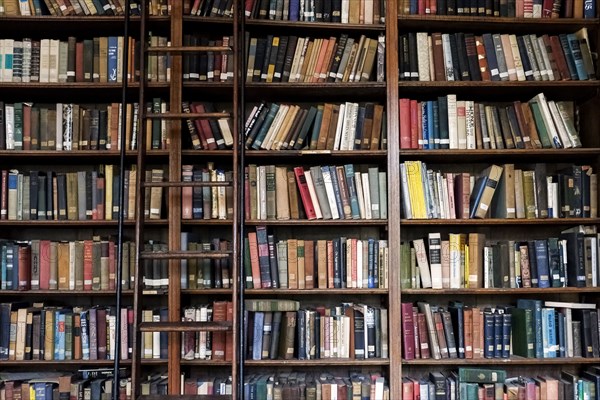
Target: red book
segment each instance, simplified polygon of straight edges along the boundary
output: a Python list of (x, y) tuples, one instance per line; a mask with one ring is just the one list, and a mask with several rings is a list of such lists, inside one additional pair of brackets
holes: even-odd
[(96, 313), (97, 319), (97, 356), (99, 360), (103, 360), (107, 358), (107, 310), (102, 308), (98, 308)]
[(327, 268), (328, 288), (334, 288), (334, 273), (333, 250), (333, 243), (330, 239), (327, 242)]
[(415, 100), (410, 100), (410, 130), (411, 144), (411, 148), (416, 149), (416, 148), (423, 149), (422, 134), (422, 130), (419, 130), (419, 124), (418, 122), (421, 108), (419, 103)]
[(411, 149), (412, 147), (411, 131), (410, 120), (410, 99), (399, 99), (400, 133), (400, 149)]
[(248, 234), (250, 255), (252, 274), (253, 288), (261, 288), (261, 280), (260, 269), (258, 248), (258, 244), (256, 232), (249, 232)]
[[(226, 342), (225, 332), (221, 331), (216, 331), (212, 333), (212, 360), (225, 360), (225, 350)], [(213, 304), (213, 321), (217, 322), (221, 321), (222, 322), (227, 320), (227, 301), (215, 301)]]
[[(214, 137), (208, 119), (194, 119), (194, 122), (199, 133), (201, 142), (204, 149), (215, 150), (217, 149), (217, 145)], [(203, 104), (197, 103), (192, 103), (190, 107), (193, 113), (205, 113), (206, 111)]]
[(84, 47), (83, 42), (77, 42), (76, 45), (75, 57), (76, 61), (75, 70), (75, 82), (84, 82), (84, 69), (83, 65), (84, 51)]
[(48, 290), (50, 287), (50, 240), (40, 240), (40, 257), (39, 261), (40, 265), (40, 290)]
[(542, 14), (542, 18), (550, 18), (552, 15), (552, 10), (554, 1), (552, 0), (543, 0)]
[(417, 322), (418, 326), (421, 357), (423, 359), (430, 359), (430, 351), (428, 337), (428, 333), (427, 326), (425, 320), (425, 315), (422, 313), (417, 313)]
[(470, 212), (469, 206), (470, 194), (470, 177), (469, 173), (459, 173), (455, 178), (455, 184), (456, 188), (455, 192), (456, 214), (457, 219), (468, 219)]
[(317, 218), (313, 204), (310, 195), (303, 168), (301, 167), (295, 167), (294, 172), (296, 176), (297, 185), (298, 185), (302, 201), (307, 218), (307, 219), (312, 220)]
[(402, 316), (403, 346), (403, 355), (404, 359), (409, 360), (415, 359), (415, 337), (413, 315), (413, 307), (412, 303), (401, 303)]
[(104, 220), (105, 218), (104, 206), (105, 196), (105, 177), (98, 177), (96, 184), (97, 193), (96, 216), (95, 220)]
[[(225, 352), (225, 361), (232, 361), (233, 359), (234, 346), (233, 341), (233, 330), (226, 331)], [(226, 320), (233, 322), (233, 302), (229, 301), (227, 303), (227, 311)]]
[(84, 253), (83, 268), (84, 286), (84, 290), (89, 291), (87, 290), (92, 290), (93, 272), (93, 267), (92, 269), (93, 263), (92, 256), (93, 252), (92, 250), (93, 246), (93, 242), (90, 240), (84, 240)]
[(18, 290), (30, 290), (31, 273), (30, 275), (31, 267), (31, 254), (30, 247), (18, 246), (18, 261), (19, 265), (18, 272)]
[(246, 17), (250, 17), (251, 16), (254, 5), (254, 4), (256, 0), (245, 0), (245, 15)]

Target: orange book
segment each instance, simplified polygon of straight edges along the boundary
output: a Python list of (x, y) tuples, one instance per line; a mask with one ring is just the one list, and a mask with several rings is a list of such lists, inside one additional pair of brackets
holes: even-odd
[(248, 232), (250, 257), (252, 274), (253, 288), (261, 288), (261, 279), (259, 262), (258, 249), (258, 244), (257, 239), (256, 232)]
[[(221, 331), (216, 331), (212, 333), (212, 360), (225, 360), (225, 353), (226, 341), (225, 332)], [(213, 304), (213, 321), (218, 322), (223, 322), (227, 320), (227, 301), (215, 301)]]
[(473, 359), (473, 309), (469, 307), (464, 307), (464, 335), (465, 357), (467, 359)]
[(328, 265), (327, 264), (328, 245), (326, 240), (318, 240), (316, 252), (317, 252), (317, 260), (318, 282), (318, 288), (328, 288), (327, 270)]
[(315, 244), (313, 240), (304, 240), (304, 270), (305, 274), (304, 278), (305, 282), (305, 289), (314, 289), (314, 254), (315, 256), (314, 247)]
[(331, 39), (321, 39), (321, 46), (319, 49), (318, 55), (315, 62), (314, 66), (314, 70), (309, 78), (311, 82), (317, 82), (319, 79), (321, 71), (323, 67), (324, 61), (329, 48)]
[(411, 129), (410, 122), (410, 100), (402, 97), (399, 101), (399, 113), (400, 119), (399, 123), (400, 127), (400, 149), (411, 149), (412, 147)]
[(334, 282), (334, 272), (333, 247), (333, 243), (330, 239), (327, 242), (327, 278), (328, 288), (333, 288), (335, 287)]

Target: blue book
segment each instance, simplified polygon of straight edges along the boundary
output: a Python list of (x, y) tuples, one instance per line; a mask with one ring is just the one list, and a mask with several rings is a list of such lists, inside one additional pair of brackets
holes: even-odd
[(440, 144), (439, 148), (444, 149), (449, 149), (449, 136), (448, 113), (448, 101), (446, 96), (439, 96), (438, 99), (439, 128), (439, 134)]
[(439, 106), (437, 101), (432, 101), (432, 123), (433, 127), (429, 129), (433, 139), (433, 149), (441, 149), (440, 130), (440, 119)]
[(542, 308), (542, 330), (543, 352), (543, 358), (556, 358), (557, 354), (556, 353), (557, 338), (556, 335), (555, 312), (554, 308)]
[(379, 241), (377, 240), (373, 240), (373, 282), (372, 286), (370, 285), (369, 284), (369, 288), (378, 288), (379, 282)]
[(541, 288), (546, 288), (550, 287), (549, 266), (547, 244), (546, 240), (535, 240), (535, 253), (537, 269), (538, 287)]
[[(36, 382), (32, 385), (35, 387), (33, 387), (35, 394), (35, 399), (38, 400), (46, 400), (46, 391), (45, 387), (46, 383), (44, 382)], [(49, 399), (53, 399), (51, 395)]]
[(353, 219), (360, 219), (360, 212), (355, 183), (354, 174), (354, 168), (353, 164), (345, 164), (344, 167), (346, 179), (346, 184), (348, 188), (349, 197), (350, 197), (351, 214)]
[[(6, 243), (5, 243), (0, 246), (0, 290), (6, 290), (7, 288), (7, 262), (6, 257), (7, 251), (7, 247)], [(12, 286), (12, 282), (11, 280), (11, 284)]]
[(533, 311), (533, 319), (535, 342), (535, 358), (543, 358), (542, 333), (542, 304), (541, 300), (525, 299), (518, 299), (517, 304), (517, 308), (530, 309)]
[(558, 352), (557, 356), (561, 358), (566, 357), (566, 347), (565, 322), (566, 318), (565, 315), (559, 312), (555, 312), (556, 318), (557, 333), (558, 341)]
[(490, 76), (492, 81), (501, 81), (498, 67), (498, 61), (496, 55), (495, 46), (493, 40), (492, 34), (487, 33), (482, 35), (483, 40), (485, 49), (486, 58), (488, 62), (488, 67), (490, 72)]
[(108, 75), (108, 82), (117, 82), (117, 78), (118, 58), (117, 60), (118, 52), (118, 38), (115, 36), (109, 36), (108, 39), (107, 67)]
[(494, 314), (490, 311), (484, 311), (484, 327), (483, 325), (484, 333), (484, 358), (494, 358), (495, 347), (494, 338), (495, 333), (494, 329), (495, 325), (495, 318)]
[(259, 150), (262, 143), (265, 138), (268, 131), (273, 122), (274, 119), (280, 107), (277, 103), (272, 103), (270, 109), (260, 130), (254, 142), (251, 147), (254, 149)]
[(345, 219), (345, 214), (343, 209), (343, 205), (341, 197), (340, 186), (335, 166), (328, 166), (329, 169), (333, 187), (334, 191), (334, 195), (336, 204), (340, 218), (341, 219)]
[(17, 290), (19, 286), (19, 273), (18, 275), (19, 267), (19, 263), (18, 250), (19, 246), (15, 244), (14, 244), (10, 247), (12, 247), (12, 270), (11, 274), (12, 278), (12, 286), (13, 290)]
[(510, 343), (511, 335), (512, 321), (511, 314), (505, 311), (502, 315), (502, 358), (510, 358)]
[(427, 101), (423, 101), (421, 104), (422, 134), (422, 138), (420, 144), (423, 149), (429, 149), (429, 135), (430, 137), (429, 130), (429, 116), (427, 110)]
[(584, 0), (584, 18), (596, 18), (596, 1), (594, 0)]
[(578, 39), (574, 33), (570, 33), (572, 34), (567, 34), (569, 48), (573, 57), (577, 73), (578, 79), (581, 80), (588, 80), (588, 74), (584, 64), (581, 50), (580, 43)]
[(435, 143), (434, 123), (433, 106), (433, 101), (428, 101), (426, 102), (427, 112), (427, 122), (428, 128), (427, 126), (428, 138), (428, 149), (432, 149), (436, 148)]
[(298, 21), (299, 17), (300, 1), (304, 1), (302, 0), (290, 0), (289, 7), (289, 20), (292, 21)]
[(503, 358), (503, 314), (501, 314), (497, 311), (493, 314), (494, 318), (494, 358)]
[(375, 240), (369, 237), (368, 242), (368, 288), (375, 288), (374, 277), (375, 272), (374, 271), (374, 261), (375, 255), (374, 251), (375, 247)]
[(80, 313), (81, 325), (81, 335), (82, 357), (83, 360), (89, 360), (90, 353), (89, 342), (88, 319), (88, 311), (84, 311)]
[(254, 318), (253, 335), (253, 343), (252, 360), (261, 360), (262, 356), (262, 344), (263, 334), (264, 316), (264, 312), (255, 312)]

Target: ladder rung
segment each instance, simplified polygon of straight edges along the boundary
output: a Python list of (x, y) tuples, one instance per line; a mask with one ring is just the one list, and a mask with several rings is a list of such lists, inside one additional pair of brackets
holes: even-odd
[(195, 52), (207, 52), (211, 51), (216, 52), (228, 52), (233, 50), (230, 46), (155, 46), (153, 47), (149, 47), (145, 50), (148, 52), (167, 52), (172, 53)]
[(175, 251), (171, 252), (140, 252), (140, 258), (145, 259), (191, 259), (195, 258), (216, 259), (227, 258), (232, 255), (232, 251), (204, 251), (206, 252), (198, 251)]
[(142, 117), (149, 119), (174, 119), (172, 120), (181, 119), (192, 119), (225, 118), (229, 118), (232, 114), (224, 112), (222, 113), (214, 112), (216, 113), (161, 113), (147, 114)]
[(144, 187), (201, 187), (222, 187), (231, 186), (233, 182), (227, 181), (210, 182), (198, 181), (193, 182), (143, 182), (142, 185)]
[(212, 321), (210, 322), (142, 322), (139, 326), (140, 331), (145, 332), (178, 332), (201, 331), (230, 331), (232, 326), (232, 321)]

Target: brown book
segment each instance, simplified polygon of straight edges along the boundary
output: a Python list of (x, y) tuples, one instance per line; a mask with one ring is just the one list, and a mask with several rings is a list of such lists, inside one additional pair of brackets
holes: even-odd
[[(564, 79), (562, 73), (558, 67), (558, 64), (554, 52), (554, 48), (551, 43), (549, 35), (545, 34), (542, 37), (542, 42), (548, 56), (548, 59), (550, 63), (550, 67), (553, 73), (554, 80), (559, 80)], [(542, 44), (540, 42), (540, 47)]]
[(470, 177), (469, 173), (458, 173), (454, 180), (455, 184), (455, 191), (456, 217), (459, 219), (468, 219), (470, 209), (469, 205), (470, 191)]
[[(431, 33), (432, 41), (433, 55), (434, 73), (435, 81), (445, 81), (445, 68), (443, 48), (442, 39), (442, 33)], [(483, 70), (482, 72), (482, 79), (483, 77)], [(479, 55), (479, 48), (478, 53)], [(481, 63), (481, 57), (480, 60)], [(489, 81), (489, 75), (488, 78)]]
[[(54, 360), (54, 325), (55, 327), (54, 318), (55, 313), (53, 309), (47, 309), (41, 312), (45, 312), (45, 325), (44, 346), (44, 360), (49, 361)], [(11, 323), (12, 321), (12, 313), (11, 315)], [(16, 312), (15, 315), (16, 318)]]
[(476, 36), (475, 38), (476, 48), (479, 66), (481, 74), (482, 81), (489, 81), (491, 78), (488, 63), (486, 56), (485, 47), (483, 41), (482, 36)]
[(297, 256), (297, 283), (298, 289), (305, 289), (305, 267), (304, 240), (298, 238), (297, 243), (297, 248), (296, 252)]
[(362, 63), (362, 67), (359, 72), (360, 72), (360, 77), (355, 78), (356, 82), (360, 79), (361, 82), (366, 82), (370, 80), (375, 62), (375, 57), (377, 53), (377, 49), (378, 41), (374, 39), (366, 39), (367, 47), (363, 57)]
[(464, 327), (463, 329), (464, 335), (465, 357), (467, 359), (473, 359), (473, 309), (468, 306), (464, 308), (463, 315), (463, 323)]
[(281, 323), (279, 343), (279, 358), (288, 359), (292, 359), (294, 355), (294, 349), (296, 326), (296, 313), (289, 311), (283, 314)]
[[(107, 323), (106, 325), (107, 317), (107, 309), (100, 307), (96, 311), (96, 316), (97, 348), (97, 359), (101, 360), (106, 359), (107, 351)], [(92, 358), (91, 355), (91, 348), (90, 351), (90, 358)], [(92, 328), (90, 325), (90, 331)]]
[(417, 322), (418, 337), (420, 354), (422, 359), (427, 359), (431, 358), (431, 354), (428, 337), (428, 332), (426, 323), (425, 314), (423, 313), (418, 313), (416, 322)]
[(484, 332), (483, 327), (483, 315), (480, 311), (478, 307), (472, 307), (472, 326), (473, 348), (473, 359), (479, 359), (483, 358), (483, 336)]
[(333, 109), (334, 105), (330, 103), (325, 103), (323, 113), (318, 139), (316, 146), (316, 150), (322, 150), (326, 149), (328, 136), (330, 128), (330, 124), (332, 119), (333, 113)]
[(74, 331), (73, 340), (73, 359), (78, 360), (82, 359), (81, 328), (81, 315), (78, 313), (74, 313), (73, 318), (73, 327)]
[[(342, 205), (343, 213), (344, 213), (343, 218), (348, 219), (352, 219), (352, 213), (350, 203), (350, 197), (347, 184), (346, 179), (345, 171), (343, 166), (335, 166), (337, 178)], [(339, 218), (342, 218), (341, 214)]]
[(538, 133), (533, 115), (531, 109), (527, 103), (521, 103), (520, 109), (528, 132), (530, 137), (531, 141), (532, 148), (537, 149), (542, 148), (542, 144), (540, 139)]
[[(553, 35), (548, 37), (549, 39), (551, 52), (556, 65), (556, 67), (560, 75), (555, 75), (555, 79), (569, 80), (571, 80), (571, 76), (568, 68), (567, 63), (560, 40), (559, 35)], [(546, 39), (544, 39), (544, 43), (546, 43)], [(550, 50), (548, 50), (549, 54), (550, 57)]]
[(287, 244), (288, 270), (288, 289), (299, 289), (298, 280), (298, 239), (288, 239)]
[[(216, 331), (212, 333), (212, 360), (225, 360), (225, 355), (226, 337), (224, 331)], [(213, 304), (213, 313), (212, 320), (216, 322), (227, 321), (227, 301), (215, 301)]]
[(373, 130), (373, 126), (374, 110), (375, 104), (369, 102), (364, 105), (364, 119), (362, 129), (362, 139), (360, 149), (365, 150), (369, 150), (371, 147), (371, 142)]
[(299, 211), (298, 192), (295, 175), (292, 170), (286, 170), (287, 180), (287, 185), (289, 204), (289, 213), (291, 219), (299, 219)]
[(321, 289), (328, 287), (328, 275), (327, 255), (328, 251), (327, 246), (327, 240), (317, 240), (316, 249), (317, 268), (316, 268), (318, 280), (317, 283), (318, 283), (317, 287)]
[(57, 244), (58, 260), (58, 290), (69, 290), (69, 242), (60, 242)]
[(373, 117), (373, 121), (371, 133), (371, 139), (370, 150), (377, 150), (381, 148), (381, 139), (384, 113), (384, 109), (383, 105), (377, 104), (374, 107)]
[(305, 289), (313, 289), (315, 286), (315, 270), (314, 266), (315, 252), (315, 242), (312, 240), (304, 240), (304, 273)]

